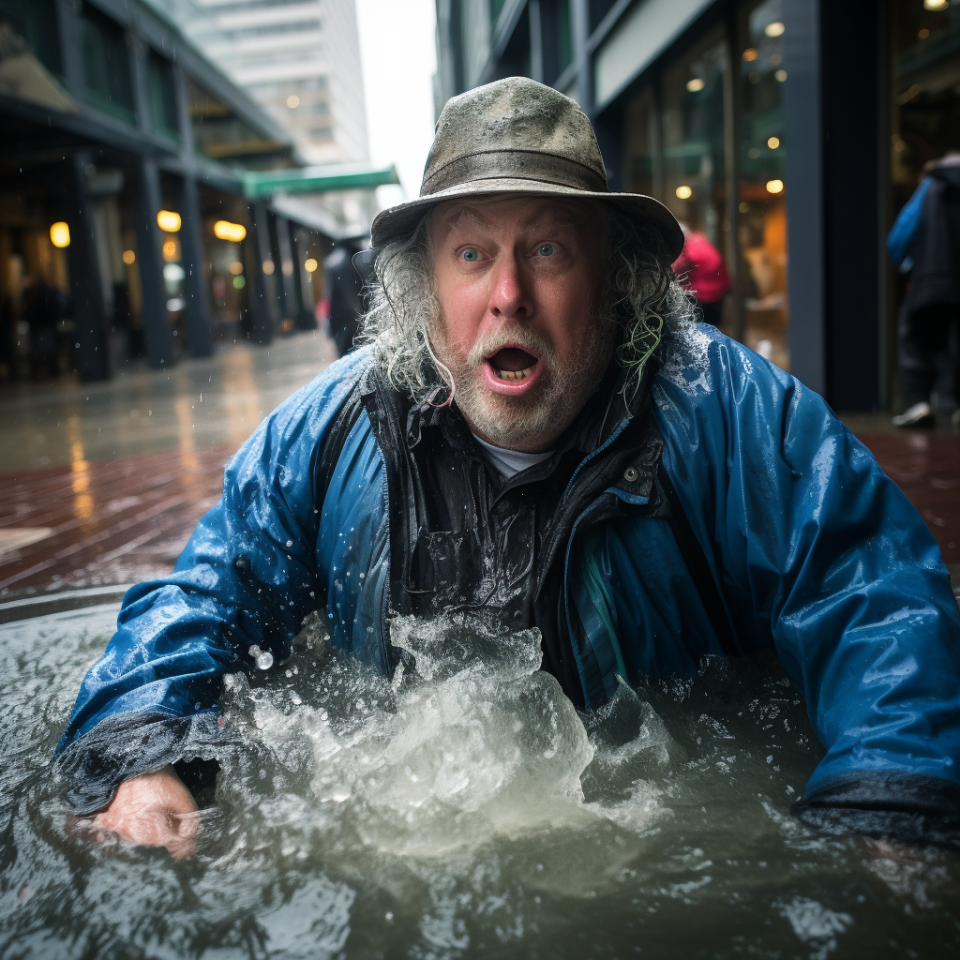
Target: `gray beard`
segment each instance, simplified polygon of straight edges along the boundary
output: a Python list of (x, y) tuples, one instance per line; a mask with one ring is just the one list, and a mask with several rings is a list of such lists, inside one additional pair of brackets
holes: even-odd
[[(437, 338), (437, 358), (450, 370), (455, 386), (454, 401), (476, 433), (498, 446), (531, 452), (550, 449), (569, 426), (598, 387), (613, 355), (614, 325), (607, 320), (598, 318), (596, 329), (578, 345), (578, 362), (565, 368), (560, 368), (551, 344), (541, 336), (520, 326), (504, 328), (494, 336), (474, 346), (465, 361), (459, 361), (452, 356), (442, 335)], [(538, 356), (544, 368), (531, 396), (511, 397), (493, 393), (485, 387), (482, 367), (484, 358), (509, 342), (528, 348)]]

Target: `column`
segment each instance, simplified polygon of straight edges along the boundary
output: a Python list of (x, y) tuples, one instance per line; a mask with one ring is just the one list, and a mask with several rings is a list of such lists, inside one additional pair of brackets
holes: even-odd
[(571, 12), (574, 62), (577, 66), (577, 99), (585, 113), (593, 117), (593, 91), (591, 58), (587, 46), (589, 35), (589, 0), (571, 0)]
[(155, 161), (139, 157), (135, 162), (134, 193), (134, 213), (139, 272), (142, 294), (142, 319), (148, 362), (151, 367), (158, 369), (170, 367), (174, 362), (174, 349), (172, 333), (166, 309), (166, 293), (163, 278), (163, 262), (160, 230), (156, 221), (158, 211), (162, 208), (159, 172)]
[[(886, 260), (885, 227), (881, 220), (882, 166), (889, 151), (890, 138), (882, 135), (881, 119), (892, 95), (882, 83), (862, 80), (882, 76), (882, 24), (887, 6), (867, 0), (848, 0), (841, 4), (824, 3), (821, 8), (823, 86), (830, 94), (823, 99), (823, 143), (825, 284), (827, 376), (826, 395), (833, 408), (842, 411), (877, 409), (881, 401), (885, 325), (881, 298)], [(787, 59), (788, 85), (793, 81)], [(858, 155), (854, 170), (849, 159)]]
[(180, 238), (182, 254), (182, 265), (185, 272), (184, 284), (185, 322), (192, 357), (210, 357), (213, 351), (212, 319), (205, 266), (207, 259), (202, 230), (202, 219), (197, 182), (193, 175), (184, 175), (179, 184), (179, 212), (181, 216)]
[(80, 379), (85, 382), (108, 379), (110, 375), (104, 330), (104, 307), (100, 273), (96, 249), (95, 228), (92, 208), (87, 189), (86, 168), (91, 161), (87, 153), (77, 153), (67, 161), (65, 184), (67, 219), (72, 241), (67, 249), (75, 336), (77, 366)]
[(300, 314), (302, 307), (302, 299), (295, 274), (295, 265), (293, 248), (290, 231), (291, 225), (287, 218), (275, 215), (274, 220), (279, 258), (280, 274), (280, 282), (282, 293), (282, 306), (284, 313), (284, 318), (292, 321), (295, 325), (299, 325)]
[(315, 330), (317, 326), (312, 298), (308, 293), (311, 288), (310, 274), (305, 271), (305, 244), (303, 240), (302, 229), (290, 221), (291, 244), (294, 263), (294, 283), (297, 295), (298, 313), (296, 320), (297, 328), (303, 330)]
[(784, 91), (784, 121), (787, 150), (785, 165), (787, 196), (789, 335), (791, 372), (807, 386), (822, 394), (826, 391), (824, 241), (820, 13), (820, 0), (784, 0), (783, 19), (786, 29), (784, 36), (784, 62), (789, 71)]
[(269, 225), (269, 214), (264, 201), (257, 201), (249, 206), (253, 228), (253, 281), (249, 299), (252, 318), (252, 338), (255, 343), (265, 345), (271, 342), (279, 322), (279, 313), (276, 286), (276, 279)]

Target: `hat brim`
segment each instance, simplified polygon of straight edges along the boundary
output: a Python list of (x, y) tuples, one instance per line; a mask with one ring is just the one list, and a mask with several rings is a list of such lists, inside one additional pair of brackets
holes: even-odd
[(683, 249), (684, 237), (678, 221), (665, 205), (651, 197), (637, 194), (609, 192), (593, 192), (542, 181), (514, 178), (496, 178), (472, 181), (389, 208), (379, 213), (373, 221), (371, 232), (373, 247), (381, 247), (391, 241), (411, 234), (422, 217), (434, 206), (445, 201), (494, 194), (511, 193), (574, 199), (597, 200), (617, 206), (629, 216), (645, 222), (658, 231), (664, 243), (664, 251), (671, 264), (679, 257)]

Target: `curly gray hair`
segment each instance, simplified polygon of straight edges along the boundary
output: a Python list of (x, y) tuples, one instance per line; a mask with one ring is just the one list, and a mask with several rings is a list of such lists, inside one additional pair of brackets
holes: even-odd
[[(429, 213), (425, 214), (409, 237), (388, 243), (376, 253), (375, 267), (377, 282), (372, 285), (369, 309), (363, 319), (360, 341), (372, 346), (374, 360), (394, 387), (417, 402), (445, 393), (448, 401), (454, 390), (451, 374), (435, 354), (429, 335), (440, 313), (432, 285), (428, 240)], [(668, 327), (694, 320), (695, 302), (690, 292), (676, 281), (659, 234), (644, 223), (633, 220), (613, 206), (602, 205), (607, 222), (605, 261), (614, 264), (607, 277), (602, 303), (603, 315), (614, 321), (619, 331), (614, 354), (624, 373), (621, 392), (627, 406), (639, 390), (648, 363)]]

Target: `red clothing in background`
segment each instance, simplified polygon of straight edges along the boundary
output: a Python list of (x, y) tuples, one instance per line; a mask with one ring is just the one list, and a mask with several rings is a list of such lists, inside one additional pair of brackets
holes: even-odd
[(695, 294), (700, 303), (714, 303), (719, 301), (730, 288), (730, 282), (722, 256), (703, 233), (697, 232), (686, 233), (684, 246), (680, 256), (673, 265), (674, 272)]

